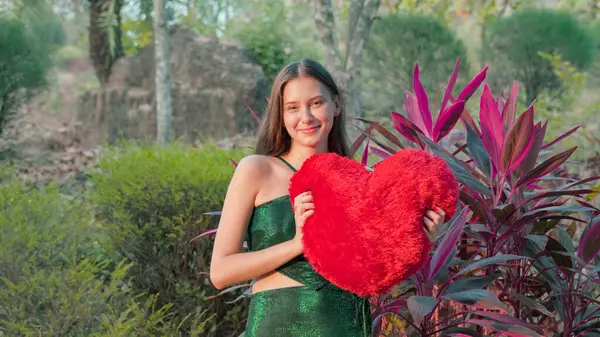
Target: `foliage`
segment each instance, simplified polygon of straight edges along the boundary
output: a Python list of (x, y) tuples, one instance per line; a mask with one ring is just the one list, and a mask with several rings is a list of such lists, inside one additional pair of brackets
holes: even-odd
[(280, 69), (292, 59), (290, 57), (292, 45), (288, 42), (292, 40), (285, 27), (287, 23), (285, 19), (285, 8), (282, 2), (270, 1), (268, 7), (265, 5), (262, 12), (253, 14), (249, 19), (231, 23), (227, 29), (227, 34), (244, 45), (259, 65), (261, 65), (266, 76), (269, 81), (273, 80)]
[(210, 255), (212, 244), (202, 240), (191, 241), (194, 237), (213, 226), (212, 219), (203, 215), (221, 204), (233, 170), (226, 154), (212, 146), (201, 150), (174, 144), (169, 146), (142, 146), (126, 144), (109, 151), (101, 157), (98, 171), (92, 174), (92, 199), (98, 218), (102, 220), (119, 259), (124, 258), (134, 263), (130, 269), (131, 285), (135, 291), (144, 291), (159, 295), (157, 305), (173, 304), (179, 318), (195, 312), (197, 308), (207, 309), (211, 316), (216, 315), (209, 327), (211, 334), (225, 335), (237, 332), (245, 310), (244, 304), (226, 308), (223, 298), (216, 301), (208, 299), (214, 289), (208, 278)]
[(6, 19), (0, 16), (0, 135), (2, 129), (14, 114), (21, 103), (27, 100), (34, 89), (39, 89), (46, 85), (46, 75), (52, 65), (49, 57), (46, 51), (22, 22)]
[[(374, 298), (374, 324), (377, 336), (382, 326), (389, 329), (388, 315), (396, 315), (409, 324), (408, 331), (399, 331), (404, 335), (458, 334), (472, 336), (489, 335), (493, 333), (517, 336), (576, 336), (600, 329), (600, 305), (598, 287), (600, 283), (600, 211), (588, 203), (593, 191), (585, 186), (600, 178), (595, 176), (584, 180), (553, 177), (553, 172), (567, 161), (576, 147), (554, 154), (549, 149), (571, 132), (544, 143), (547, 122), (534, 122), (534, 107), (530, 106), (520, 115), (516, 114), (519, 87), (516, 81), (507, 96), (494, 97), (486, 83), (480, 98), (478, 126), (464, 104), (485, 79), (486, 69), (479, 73), (456, 97), (452, 94), (458, 70), (458, 64), (451, 77), (441, 104), (439, 117), (434, 122), (431, 113), (432, 105), (419, 79), (419, 67), (415, 66), (413, 90), (405, 99), (406, 116), (393, 112), (392, 117), (396, 131), (412, 143), (441, 157), (448, 163), (461, 183), (460, 194), (462, 210), (444, 226), (444, 233), (435, 245), (428, 265), (403, 285), (403, 295)], [(376, 131), (394, 145), (376, 144), (365, 149), (384, 158), (398, 149), (399, 139), (395, 134), (374, 122), (362, 119), (368, 127), (364, 134)], [(466, 139), (451, 142), (457, 150), (450, 152), (439, 143), (460, 120), (466, 131)], [(579, 247), (574, 247), (572, 237), (577, 223), (586, 226)], [(358, 139), (352, 149), (357, 149), (367, 136)]]
[(65, 45), (56, 51), (53, 56), (55, 65), (59, 67), (63, 67), (63, 68), (67, 67), (70, 63), (74, 61), (83, 60), (87, 58), (87, 51), (74, 45)]
[(152, 42), (153, 40), (152, 22), (148, 20), (136, 19), (124, 15), (124, 17), (121, 25), (123, 32), (123, 47), (127, 55), (134, 55), (141, 49)]
[(25, 5), (18, 7), (17, 14), (16, 14), (20, 21), (25, 23), (26, 26), (30, 31), (32, 35), (40, 46), (44, 48), (49, 52), (54, 51), (65, 43), (67, 38), (65, 30), (60, 19), (53, 11), (52, 7), (48, 4), (44, 2), (40, 2), (34, 5)]
[(585, 69), (590, 65), (593, 59), (593, 46), (594, 42), (586, 28), (571, 13), (546, 9), (523, 9), (506, 18), (500, 18), (490, 23), (485, 35), (482, 52), (483, 57), (494, 70), (492, 77), (496, 84), (504, 86), (508, 85), (512, 79), (517, 79), (523, 84), (527, 102), (532, 102), (543, 90), (554, 90), (560, 88), (560, 81), (554, 73), (549, 61), (539, 56), (537, 52), (542, 52), (561, 55), (567, 61), (580, 70)]
[[(62, 194), (56, 183), (37, 188), (4, 178), (0, 190), (0, 294), (0, 334), (27, 336), (41, 335), (66, 336), (90, 336), (143, 335), (156, 334), (176, 336), (181, 321), (173, 319), (172, 303), (157, 309), (152, 306), (157, 297), (133, 294), (125, 274), (132, 265), (113, 260), (113, 255), (107, 247), (103, 229), (94, 222), (83, 197)], [(205, 312), (197, 312), (187, 319), (192, 320), (190, 335), (198, 336), (204, 331), (208, 317)]]
[(537, 116), (548, 120), (547, 137), (554, 138), (567, 130), (564, 121), (567, 117), (572, 123), (581, 125), (581, 131), (563, 141), (563, 145), (568, 147), (578, 145), (579, 152), (574, 153), (574, 158), (581, 159), (588, 157), (597, 150), (597, 144), (589, 141), (589, 135), (594, 134), (600, 125), (594, 117), (600, 109), (600, 100), (596, 99), (590, 103), (582, 99), (589, 78), (589, 74), (579, 71), (567, 61), (564, 61), (560, 55), (555, 55), (540, 53), (540, 56), (551, 62), (554, 72), (561, 82), (561, 90), (557, 92), (542, 92), (536, 101)]
[(462, 57), (462, 71), (466, 71), (468, 67), (465, 48), (450, 29), (442, 22), (434, 17), (410, 14), (396, 14), (382, 17), (375, 21), (367, 45), (365, 59), (366, 66), (364, 71), (368, 87), (365, 91), (365, 102), (380, 114), (384, 112), (389, 112), (397, 103), (399, 89), (403, 90), (409, 88), (412, 80), (412, 72), (414, 64), (419, 62), (422, 66), (421, 80), (426, 90), (431, 91), (439, 89), (439, 84), (444, 80), (443, 76), (452, 71), (456, 59)]

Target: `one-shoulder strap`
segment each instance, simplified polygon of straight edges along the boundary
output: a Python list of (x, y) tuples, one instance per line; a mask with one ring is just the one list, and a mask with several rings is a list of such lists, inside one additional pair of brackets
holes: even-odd
[(279, 159), (294, 172), (296, 172), (296, 170), (293, 166), (280, 156), (277, 156), (278, 160)]

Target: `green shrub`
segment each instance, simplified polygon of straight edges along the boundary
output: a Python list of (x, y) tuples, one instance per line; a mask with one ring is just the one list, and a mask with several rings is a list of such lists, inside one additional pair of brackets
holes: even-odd
[(0, 136), (4, 126), (15, 113), (19, 105), (26, 100), (28, 95), (23, 95), (23, 91), (27, 94), (46, 85), (46, 75), (52, 65), (46, 50), (39, 44), (37, 39), (27, 29), (23, 23), (0, 16)]
[(594, 40), (590, 35), (590, 31), (570, 13), (546, 9), (527, 9), (517, 11), (513, 15), (490, 22), (485, 34), (482, 52), (482, 57), (490, 66), (490, 76), (494, 86), (509, 86), (515, 79), (522, 83), (525, 90), (527, 104), (533, 101), (544, 90), (555, 90), (561, 88), (561, 82), (554, 72), (550, 61), (540, 56), (538, 52), (559, 55), (565, 60), (569, 62), (579, 70), (583, 70), (590, 66), (593, 60), (594, 50)]
[[(22, 183), (4, 179), (0, 189), (0, 335), (19, 336), (78, 336), (151, 335), (155, 334), (176, 336), (180, 321), (173, 319), (174, 314), (169, 304), (157, 310), (150, 306), (156, 298), (132, 293), (126, 274), (131, 265), (123, 263), (113, 263), (112, 254), (105, 246), (105, 238), (100, 227), (95, 224), (82, 197), (61, 194), (55, 183), (42, 188), (33, 188)], [(197, 312), (190, 319), (190, 334), (198, 336), (204, 331), (208, 318), (206, 312)]]
[(413, 71), (415, 63), (419, 64), (421, 79), (423, 85), (428, 92), (442, 93), (445, 88), (440, 87), (439, 83), (445, 83), (448, 79), (447, 74), (451, 73), (458, 58), (461, 57), (461, 75), (468, 76), (468, 61), (466, 57), (466, 50), (462, 43), (446, 25), (437, 17), (411, 14), (392, 14), (380, 18), (374, 22), (370, 36), (366, 47), (364, 76), (366, 81), (365, 92), (365, 104), (379, 116), (385, 115), (403, 103), (403, 91), (412, 88)]
[(74, 45), (65, 45), (57, 50), (54, 55), (56, 65), (64, 68), (68, 66), (71, 62), (85, 59), (87, 56), (87, 51), (81, 48)]
[(261, 12), (247, 20), (231, 23), (227, 29), (226, 33), (230, 38), (243, 44), (248, 51), (250, 55), (257, 63), (261, 65), (268, 81), (272, 81), (280, 69), (291, 60), (290, 56), (292, 45), (291, 43), (292, 39), (287, 33), (285, 15), (285, 8), (282, 2), (269, 1), (270, 6), (262, 5)]
[(241, 322), (244, 317), (245, 304), (234, 306), (226, 304), (224, 299), (207, 299), (216, 292), (208, 277), (212, 240), (206, 239), (191, 240), (202, 232), (216, 227), (216, 219), (202, 214), (206, 212), (220, 210), (234, 168), (227, 156), (239, 158), (241, 153), (226, 154), (214, 147), (202, 149), (172, 145), (168, 147), (126, 145), (111, 150), (100, 159), (98, 172), (92, 174), (91, 181), (93, 185), (91, 195), (98, 217), (104, 222), (119, 257), (133, 262), (130, 273), (132, 287), (138, 291), (147, 291), (151, 294), (159, 294), (157, 305), (172, 303), (181, 318), (201, 307), (209, 310), (211, 315), (216, 315), (217, 326), (210, 326), (211, 333), (221, 336), (238, 333), (243, 329)]

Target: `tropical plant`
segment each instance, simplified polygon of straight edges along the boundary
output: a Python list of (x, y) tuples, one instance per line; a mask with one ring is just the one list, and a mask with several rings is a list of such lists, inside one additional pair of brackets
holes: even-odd
[[(600, 268), (598, 254), (600, 250), (600, 210), (592, 206), (585, 197), (593, 192), (586, 184), (600, 178), (592, 177), (582, 180), (552, 177), (552, 172), (566, 162), (576, 147), (551, 155), (544, 152), (576, 130), (577, 126), (552, 141), (544, 142), (547, 122), (534, 122), (534, 105), (530, 106), (520, 115), (516, 115), (519, 86), (515, 81), (509, 96), (495, 98), (486, 84), (481, 94), (478, 126), (464, 105), (485, 79), (487, 66), (454, 98), (453, 91), (459, 67), (458, 61), (445, 92), (437, 121), (433, 122), (429, 99), (420, 81), (418, 64), (414, 69), (413, 92), (406, 92), (404, 105), (407, 116), (392, 111), (393, 127), (407, 140), (444, 158), (461, 183), (460, 198), (463, 209), (446, 225), (444, 234), (434, 248), (429, 263), (403, 286), (408, 289), (401, 296), (373, 299), (375, 337), (386, 328), (384, 322), (390, 313), (401, 317), (408, 325), (403, 334), (480, 336), (482, 332), (515, 336), (582, 336), (600, 328), (600, 303), (597, 285), (600, 281)], [(369, 126), (353, 145), (355, 151), (376, 130), (393, 145), (378, 141), (378, 146), (365, 146), (365, 153), (371, 151), (384, 159), (398, 150), (400, 143), (395, 134), (372, 121), (358, 119)], [(450, 152), (439, 144), (460, 120), (466, 131), (466, 139), (456, 142), (456, 150)], [(576, 223), (586, 223), (579, 247), (574, 247), (572, 238)], [(560, 221), (570, 221), (568, 228)]]

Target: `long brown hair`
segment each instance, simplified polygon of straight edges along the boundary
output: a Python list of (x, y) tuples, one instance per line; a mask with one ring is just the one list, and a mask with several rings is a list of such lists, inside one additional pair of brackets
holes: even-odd
[(322, 83), (328, 90), (333, 100), (338, 98), (340, 106), (340, 112), (338, 116), (334, 117), (333, 125), (328, 137), (328, 151), (347, 157), (351, 156), (349, 150), (345, 128), (345, 122), (344, 101), (340, 90), (329, 72), (317, 61), (310, 59), (304, 59), (287, 64), (278, 74), (273, 83), (270, 96), (267, 107), (258, 132), (255, 154), (275, 156), (281, 155), (287, 152), (291, 145), (291, 138), (287, 131), (283, 126), (283, 101), (282, 97), (283, 89), (287, 82), (291, 80), (302, 76), (313, 77)]

